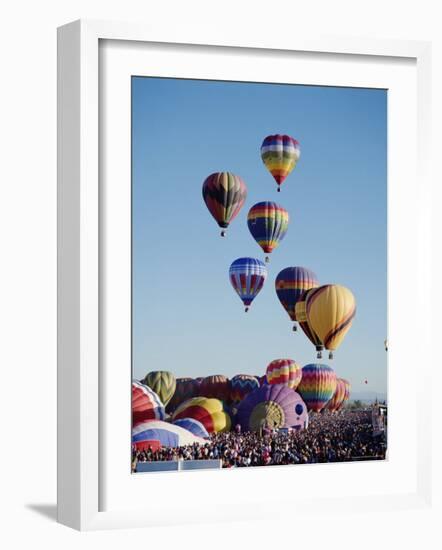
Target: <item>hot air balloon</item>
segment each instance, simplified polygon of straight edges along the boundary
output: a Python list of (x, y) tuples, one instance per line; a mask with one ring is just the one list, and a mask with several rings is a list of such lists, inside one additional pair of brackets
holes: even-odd
[(266, 167), (274, 178), (278, 186), (278, 191), (280, 191), (280, 186), (296, 165), (300, 157), (300, 146), (298, 141), (287, 135), (276, 134), (267, 136), (264, 140), (261, 147), (261, 157)]
[(243, 399), (251, 392), (259, 387), (259, 383), (257, 378), (251, 375), (244, 374), (234, 375), (230, 381), (230, 400), (234, 403), (239, 403)]
[(149, 420), (164, 420), (166, 415), (164, 407), (159, 397), (152, 389), (137, 381), (132, 381), (132, 422), (134, 426), (139, 423)]
[[(255, 204), (249, 211), (247, 220), (249, 231), (255, 240), (265, 253), (269, 254), (277, 247), (284, 237), (287, 231), (289, 222), (289, 215), (287, 210), (273, 202), (266, 201)], [(266, 255), (266, 263), (270, 260)]]
[(275, 359), (267, 367), (266, 374), (266, 378), (269, 384), (282, 384), (295, 391), (301, 380), (302, 374), (301, 366), (291, 359)]
[(142, 381), (142, 383), (151, 388), (160, 398), (163, 404), (167, 405), (171, 399), (175, 391), (176, 387), (176, 381), (175, 377), (171, 372), (165, 371), (153, 371), (148, 373)]
[(306, 315), (309, 324), (320, 339), (325, 348), (330, 351), (329, 357), (333, 358), (333, 351), (339, 347), (352, 324), (355, 315), (356, 309), (355, 299), (351, 291), (345, 287), (333, 284), (329, 284), (317, 288), (310, 291), (306, 299)]
[(167, 447), (178, 447), (197, 443), (203, 445), (207, 443), (204, 438), (195, 436), (193, 433), (183, 427), (162, 421), (148, 421), (135, 426), (132, 431), (132, 444), (139, 449), (148, 448), (150, 441), (159, 441), (162, 446)]
[(173, 395), (166, 408), (168, 412), (174, 411), (176, 407), (186, 400), (199, 395), (200, 382), (196, 379), (188, 377), (182, 377), (176, 379), (176, 386), (175, 391)]
[(298, 394), (293, 390), (282, 384), (276, 384), (274, 385), (265, 385), (249, 394), (239, 405), (237, 413), (237, 419), (243, 431), (253, 431), (257, 432), (267, 428), (271, 429), (288, 428), (292, 427), (301, 428), (305, 426), (307, 418), (307, 409), (306, 405)]
[(345, 379), (341, 379), (344, 384), (344, 396), (343, 400), (341, 404), (338, 408), (338, 410), (340, 410), (344, 407), (345, 403), (349, 400), (350, 396), (351, 386), (349, 381)]
[(310, 341), (315, 347), (317, 352), (317, 359), (322, 357), (323, 344), (318, 336), (314, 331), (308, 321), (306, 314), (306, 299), (310, 292), (311, 292), (315, 289), (310, 289), (302, 294), (296, 304), (295, 308), (295, 312), (296, 318), (302, 330), (307, 337)]
[(181, 418), (173, 421), (173, 425), (179, 426), (189, 431), (194, 435), (201, 438), (205, 439), (209, 438), (209, 434), (201, 422), (193, 418)]
[(316, 274), (308, 268), (293, 266), (295, 267), (288, 267), (279, 272), (275, 280), (275, 289), (279, 300), (291, 319), (294, 323), (293, 330), (297, 331), (296, 324), (297, 319), (295, 309), (297, 304), (304, 292), (318, 286), (318, 282)]
[(245, 183), (240, 177), (228, 172), (216, 172), (207, 177), (203, 184), (202, 192), (204, 200), (208, 209), (218, 224), (223, 229), (220, 236), (225, 236), (225, 231), (231, 222), (236, 217), (244, 203), (247, 195), (247, 189)]
[(320, 412), (332, 397), (336, 389), (336, 375), (332, 368), (326, 365), (320, 364), (308, 364), (302, 368), (302, 378), (297, 390), (307, 405), (309, 411)]
[(229, 274), (230, 280), (233, 287), (245, 305), (245, 311), (247, 312), (253, 300), (261, 290), (267, 277), (267, 270), (263, 262), (254, 258), (245, 257), (236, 260), (230, 265)]
[(199, 389), (199, 395), (210, 398), (212, 397), (224, 401), (228, 400), (230, 395), (230, 387), (229, 380), (226, 376), (222, 375), (211, 375), (204, 378), (201, 383)]
[(328, 402), (324, 408), (332, 412), (338, 411), (341, 407), (344, 401), (345, 395), (345, 382), (342, 378), (337, 378), (336, 388), (334, 393), (332, 397)]
[(267, 385), (268, 383), (267, 379), (266, 374), (263, 375), (258, 377), (259, 385), (260, 387), (264, 385)]
[(231, 421), (230, 417), (224, 409), (223, 403), (219, 400), (214, 398), (199, 397), (195, 397), (181, 404), (176, 410), (173, 415), (173, 421), (182, 418), (194, 418), (203, 424), (208, 433), (228, 432), (231, 426)]

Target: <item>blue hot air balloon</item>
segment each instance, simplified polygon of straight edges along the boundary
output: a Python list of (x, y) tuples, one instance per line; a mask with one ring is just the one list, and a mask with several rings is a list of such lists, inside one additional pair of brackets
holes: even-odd
[(265, 264), (260, 260), (253, 258), (246, 257), (244, 258), (239, 258), (232, 263), (230, 267), (229, 274), (230, 280), (233, 287), (245, 305), (245, 311), (247, 312), (252, 302), (262, 288), (267, 276), (267, 270)]

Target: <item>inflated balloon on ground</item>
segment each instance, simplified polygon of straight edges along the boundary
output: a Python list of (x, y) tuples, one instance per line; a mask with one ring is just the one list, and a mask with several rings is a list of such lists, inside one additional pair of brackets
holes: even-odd
[(164, 406), (159, 397), (152, 389), (137, 381), (132, 381), (132, 421), (133, 425), (150, 420), (164, 420), (166, 415)]
[(333, 369), (327, 365), (315, 363), (306, 365), (302, 369), (302, 378), (297, 390), (307, 405), (309, 411), (320, 412), (332, 397), (336, 389), (337, 379), (336, 375)]
[(230, 417), (224, 408), (223, 403), (219, 400), (214, 398), (196, 397), (185, 402), (177, 408), (173, 415), (173, 421), (182, 418), (193, 418), (199, 421), (204, 426), (208, 433), (216, 433), (229, 431), (231, 426), (231, 421)]
[(142, 381), (142, 383), (146, 385), (152, 389), (160, 398), (163, 404), (166, 405), (168, 404), (174, 394), (176, 387), (176, 381), (175, 377), (171, 372), (165, 371), (153, 371), (148, 373)]

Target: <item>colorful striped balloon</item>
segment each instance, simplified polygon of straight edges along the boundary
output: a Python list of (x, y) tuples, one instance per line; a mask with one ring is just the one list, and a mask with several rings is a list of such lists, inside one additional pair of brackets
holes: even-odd
[(326, 365), (320, 364), (308, 364), (302, 368), (302, 378), (297, 390), (307, 405), (309, 411), (320, 412), (332, 397), (336, 389), (337, 382), (335, 373), (333, 369)]
[(239, 405), (236, 418), (244, 431), (253, 431), (258, 432), (263, 429), (274, 429), (295, 427), (300, 428), (305, 427), (308, 418), (306, 405), (302, 400), (298, 393), (284, 385), (280, 384), (273, 385), (265, 385), (249, 394)]
[(302, 377), (302, 371), (301, 366), (291, 359), (275, 359), (267, 366), (266, 375), (267, 380), (270, 385), (275, 384), (283, 384), (294, 390), (298, 387)]
[(336, 350), (341, 343), (352, 324), (356, 311), (356, 305), (354, 296), (350, 290), (340, 285), (328, 284), (319, 287), (310, 291), (306, 299), (306, 315), (309, 324), (320, 339), (325, 348), (330, 351), (329, 358), (333, 357), (332, 351)]
[(199, 389), (199, 396), (202, 396), (210, 398), (215, 398), (224, 401), (228, 400), (230, 393), (230, 385), (229, 380), (226, 376), (222, 375), (211, 375), (204, 378), (201, 383)]
[(345, 379), (340, 379), (343, 381), (344, 385), (344, 397), (342, 402), (338, 409), (339, 410), (340, 410), (344, 407), (345, 403), (349, 400), (350, 397), (351, 385), (349, 381)]
[[(289, 222), (289, 215), (287, 210), (273, 202), (266, 201), (255, 204), (249, 211), (247, 221), (249, 230), (255, 240), (265, 253), (270, 254), (279, 244), (283, 239), (287, 231)], [(268, 256), (265, 261), (269, 261)]]
[(161, 421), (149, 421), (136, 425), (132, 431), (132, 444), (140, 450), (144, 448), (149, 448), (149, 441), (159, 441), (162, 447), (177, 447), (195, 444), (206, 445), (206, 439), (196, 436), (188, 430), (180, 426)]
[(185, 402), (178, 407), (173, 415), (173, 421), (182, 418), (193, 418), (202, 423), (208, 433), (216, 433), (229, 431), (231, 426), (231, 421), (230, 417), (224, 408), (223, 403), (219, 400), (214, 398), (196, 397)]
[(239, 258), (232, 263), (229, 270), (229, 276), (231, 284), (245, 305), (245, 311), (247, 312), (253, 300), (261, 290), (267, 277), (267, 270), (265, 264), (260, 260), (253, 258), (246, 257), (244, 258)]
[(267, 136), (264, 140), (261, 147), (261, 157), (266, 167), (274, 178), (278, 186), (278, 191), (280, 191), (280, 186), (296, 165), (300, 157), (300, 146), (298, 141), (287, 135), (276, 134)]
[(139, 423), (149, 420), (165, 420), (165, 409), (159, 397), (152, 389), (137, 381), (132, 381), (132, 422), (133, 426)]
[(234, 375), (230, 381), (230, 400), (234, 403), (239, 403), (243, 399), (250, 393), (259, 387), (259, 383), (257, 378), (251, 375), (244, 374)]
[(318, 336), (314, 331), (310, 325), (306, 313), (306, 300), (310, 292), (311, 292), (315, 289), (310, 289), (302, 294), (296, 304), (295, 308), (295, 312), (296, 318), (300, 326), (304, 333), (310, 341), (315, 347), (317, 352), (317, 359), (322, 357), (323, 344)]
[[(275, 289), (279, 300), (292, 321), (297, 321), (296, 312), (296, 305), (305, 291), (318, 287), (318, 282), (316, 274), (310, 269), (303, 267), (293, 266), (295, 267), (288, 267), (280, 271), (275, 280)], [(296, 322), (293, 329), (296, 330)]]
[(233, 220), (237, 216), (245, 201), (247, 196), (247, 188), (244, 182), (240, 177), (229, 172), (216, 172), (207, 177), (203, 184), (202, 192), (204, 200), (209, 211), (218, 224), (223, 230), (220, 235), (225, 236), (225, 230)]
[(337, 377), (336, 389), (330, 401), (329, 400), (324, 409), (334, 412), (339, 410), (342, 405), (344, 401), (345, 395), (345, 383), (343, 379)]

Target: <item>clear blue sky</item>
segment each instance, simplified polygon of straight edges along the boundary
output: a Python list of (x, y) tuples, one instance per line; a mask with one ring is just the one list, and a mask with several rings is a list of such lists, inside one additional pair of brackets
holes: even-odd
[[(314, 269), (321, 283), (339, 283), (352, 289), (357, 301), (357, 317), (332, 362), (325, 353), (323, 361), (352, 383), (352, 391), (371, 390), (385, 393), (387, 385), (387, 355), (383, 349), (387, 323), (386, 200), (387, 91), (383, 90), (180, 80), (137, 77), (132, 80), (133, 160), (133, 375), (138, 379), (151, 370), (170, 370), (177, 376), (199, 376), (222, 373), (230, 377), (237, 373), (263, 374), (271, 359), (290, 357), (303, 364), (316, 361), (315, 349), (300, 331), (293, 334), (289, 318), (276, 297), (273, 280), (282, 268), (296, 264)], [(264, 259), (264, 254), (249, 233), (246, 222), (247, 212), (254, 203), (272, 199), (290, 211), (290, 225), (285, 239), (272, 254), (267, 281), (247, 314), (229, 282), (228, 269), (233, 260), (244, 255)], [(204, 179), (215, 171), (230, 171), (241, 176), (248, 186), (248, 200), (224, 237), (203, 202), (201, 190)], [(260, 159), (260, 147), (264, 136), (275, 133), (286, 133), (300, 141), (302, 157), (277, 194), (275, 182)]]

